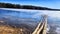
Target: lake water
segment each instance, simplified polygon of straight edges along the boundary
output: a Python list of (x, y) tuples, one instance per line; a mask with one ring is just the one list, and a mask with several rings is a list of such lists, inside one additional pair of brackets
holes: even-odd
[(42, 18), (42, 16), (40, 15), (44, 14), (48, 15), (48, 20), (47, 18), (48, 22), (48, 26), (47, 24), (48, 28), (47, 26), (48, 29), (47, 29), (49, 33), (49, 34), (53, 32), (59, 34), (60, 34), (59, 31), (60, 33), (60, 12), (58, 11), (41, 11), (31, 12), (27, 11), (29, 12), (23, 11), (22, 10), (20, 11), (8, 10), (6, 10), (0, 9), (0, 21), (4, 21), (4, 23), (0, 23), (0, 24), (7, 25), (8, 23), (8, 25), (20, 27), (22, 25), (26, 25), (25, 28), (28, 24), (28, 27), (31, 27), (31, 29), (34, 29), (41, 20)]

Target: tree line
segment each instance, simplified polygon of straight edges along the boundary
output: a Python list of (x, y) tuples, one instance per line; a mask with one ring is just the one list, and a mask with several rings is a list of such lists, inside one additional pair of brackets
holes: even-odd
[(49, 10), (60, 11), (60, 9), (55, 9), (44, 7), (37, 6), (27, 5), (23, 5), (17, 4), (5, 3), (0, 3), (0, 8), (11, 8), (22, 9), (27, 9), (38, 10)]

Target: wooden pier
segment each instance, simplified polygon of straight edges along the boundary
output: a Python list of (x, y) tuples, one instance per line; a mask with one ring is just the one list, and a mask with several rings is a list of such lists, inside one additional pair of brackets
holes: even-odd
[(43, 21), (42, 19), (41, 21), (36, 28), (32, 34), (46, 34), (47, 26), (47, 15), (44, 15), (43, 17)]

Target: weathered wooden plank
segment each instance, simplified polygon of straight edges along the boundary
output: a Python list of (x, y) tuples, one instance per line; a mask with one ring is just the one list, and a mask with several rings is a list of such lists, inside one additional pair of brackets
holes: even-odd
[(46, 34), (47, 24), (47, 16), (45, 14), (43, 17), (44, 20), (41, 20), (41, 21), (38, 25), (34, 32), (31, 34), (40, 34), (41, 30), (42, 32), (42, 34)]

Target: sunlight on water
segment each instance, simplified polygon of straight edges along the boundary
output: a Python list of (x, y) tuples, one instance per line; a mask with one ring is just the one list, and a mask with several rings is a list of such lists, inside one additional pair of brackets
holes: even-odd
[[(60, 22), (60, 12), (58, 11), (45, 11), (47, 10), (44, 11), (40, 10), (42, 11), (38, 10), (36, 11), (34, 10), (33, 12), (31, 11), (32, 12), (28, 11), (24, 10), (26, 11), (19, 10), (21, 11), (8, 10), (2, 10), (4, 9), (1, 10), (0, 8), (0, 24), (4, 25), (8, 25), (16, 27), (15, 26), (18, 28), (18, 27), (22, 27), (23, 26), (24, 27), (28, 27), (27, 28), (31, 30), (29, 31), (33, 31), (37, 25), (41, 20), (42, 19), (42, 15), (46, 15), (44, 14), (48, 15), (48, 23), (47, 32), (48, 34), (52, 34), (53, 32), (56, 33), (60, 34), (59, 31), (60, 33), (60, 24), (59, 26)], [(34, 11), (35, 11), (35, 12), (34, 13)], [(27, 25), (28, 25), (29, 26), (27, 26)], [(22, 25), (22, 26), (21, 26), (21, 25)]]

